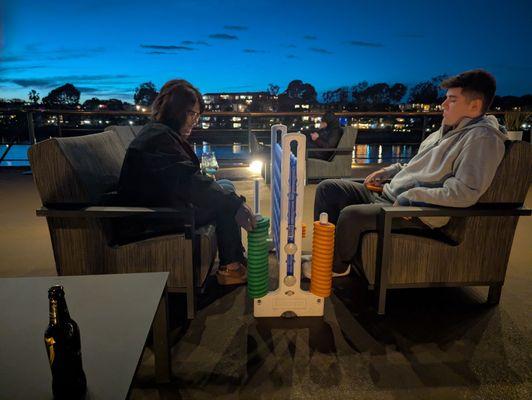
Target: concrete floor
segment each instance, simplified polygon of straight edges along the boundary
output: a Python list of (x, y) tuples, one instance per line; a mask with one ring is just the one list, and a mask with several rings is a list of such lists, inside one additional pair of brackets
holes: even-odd
[[(324, 318), (272, 319), (254, 319), (245, 287), (221, 288), (211, 278), (201, 299), (198, 317), (183, 330), (172, 350), (172, 361), (175, 380), (169, 385), (156, 385), (154, 381), (152, 351), (147, 347), (135, 379), (130, 399), (429, 399), (527, 399), (532, 397), (532, 337), (531, 311), (532, 218), (521, 218), (517, 227), (501, 302), (497, 307), (489, 308), (484, 303), (487, 291), (483, 288), (409, 289), (390, 291), (386, 317), (377, 317), (368, 307), (367, 292), (351, 276), (337, 281), (334, 295), (326, 301)], [(41, 204), (30, 176), (11, 172), (0, 172), (0, 277), (54, 275), (55, 271), (49, 236), (45, 220), (34, 216), (34, 210)], [(309, 185), (305, 192), (305, 221), (310, 228), (315, 186)], [(237, 181), (237, 190), (252, 200), (252, 181)], [(171, 299), (172, 316), (181, 315), (182, 299), (178, 296)], [(261, 203), (264, 214), (269, 209), (268, 190), (263, 186)], [(304, 249), (310, 250), (311, 235), (304, 240)], [(532, 207), (532, 189), (528, 194), (527, 205)], [(171, 323), (179, 323), (177, 316)]]

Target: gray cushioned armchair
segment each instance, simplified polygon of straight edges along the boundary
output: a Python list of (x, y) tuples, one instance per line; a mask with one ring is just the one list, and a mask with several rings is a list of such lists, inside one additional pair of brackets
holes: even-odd
[[(397, 288), (447, 286), (467, 286), (472, 285), (489, 286), (488, 302), (496, 305), (499, 301), (515, 231), (519, 216), (530, 215), (532, 211), (522, 207), (530, 185), (532, 162), (532, 148), (528, 142), (507, 142), (505, 155), (491, 185), (475, 206), (468, 208), (412, 207), (383, 207), (380, 214), (379, 231), (365, 234), (360, 245), (356, 264), (359, 271), (367, 280), (368, 284), (376, 289), (378, 313), (383, 314), (385, 310), (386, 290)], [(391, 222), (394, 217), (447, 216), (451, 217), (450, 222), (428, 238), (399, 231), (391, 232)]]
[[(116, 190), (122, 165), (128, 145), (139, 131), (139, 127), (111, 127), (104, 132), (85, 136), (65, 138), (52, 138), (33, 145), (28, 152), (34, 178), (43, 206), (36, 214), (47, 218), (58, 275), (71, 275), (169, 271), (168, 292), (185, 292), (187, 296), (187, 313), (190, 319), (195, 315), (195, 288), (202, 286), (213, 264), (217, 249), (214, 227), (209, 225), (195, 230), (193, 210), (179, 210), (162, 208), (122, 207), (115, 204), (111, 206), (99, 206), (109, 193)], [(113, 236), (113, 218), (133, 218), (145, 216), (164, 218), (177, 215), (183, 216), (187, 222), (182, 233), (173, 234), (118, 243)]]
[(338, 144), (336, 149), (317, 149), (321, 152), (329, 150), (332, 156), (328, 161), (326, 160), (311, 158), (312, 152), (307, 147), (306, 171), (308, 180), (332, 178), (347, 178), (353, 175), (351, 167), (352, 158), (352, 154), (355, 145), (358, 131), (355, 127), (347, 126), (343, 128), (343, 133)]

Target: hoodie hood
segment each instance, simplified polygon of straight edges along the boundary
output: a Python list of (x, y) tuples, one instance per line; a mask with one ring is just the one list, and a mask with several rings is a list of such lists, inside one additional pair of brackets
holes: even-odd
[[(478, 118), (465, 118), (460, 122), (456, 128), (451, 130), (444, 134), (442, 138), (445, 138), (459, 134), (465, 130), (471, 130), (478, 127), (483, 127), (487, 128), (496, 133), (499, 138), (504, 141), (509, 139), (506, 134), (506, 130), (504, 126), (500, 125), (496, 117), (492, 115), (485, 115)], [(441, 129), (443, 130), (443, 125)]]

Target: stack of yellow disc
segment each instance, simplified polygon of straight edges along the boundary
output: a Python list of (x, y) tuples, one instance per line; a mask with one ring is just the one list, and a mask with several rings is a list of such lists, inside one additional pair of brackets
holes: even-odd
[(315, 221), (314, 226), (312, 252), (312, 258), (311, 279), (310, 292), (321, 297), (327, 297), (331, 295), (332, 279), (332, 269), (334, 250), (334, 241), (335, 225), (331, 223), (324, 221), (321, 217), (322, 221)]
[(302, 238), (305, 238), (306, 237), (307, 227), (305, 223), (302, 223)]

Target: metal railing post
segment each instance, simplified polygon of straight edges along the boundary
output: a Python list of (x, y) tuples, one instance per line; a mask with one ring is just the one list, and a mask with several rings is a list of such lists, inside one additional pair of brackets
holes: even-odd
[(423, 117), (423, 122), (422, 133), (421, 140), (422, 142), (425, 138), (427, 125), (428, 123), (428, 119), (426, 115), (424, 116)]
[(247, 124), (248, 138), (248, 150), (251, 151), (252, 147), (252, 139), (251, 134), (252, 136), (251, 127), (251, 116), (252, 115), (248, 114)]
[(61, 114), (57, 114), (57, 120), (58, 136), (61, 137), (62, 137), (62, 133), (60, 119)]
[(30, 144), (34, 144), (36, 143), (35, 130), (34, 124), (33, 113), (32, 111), (28, 111), (26, 114), (27, 119), (28, 129), (29, 140)]

